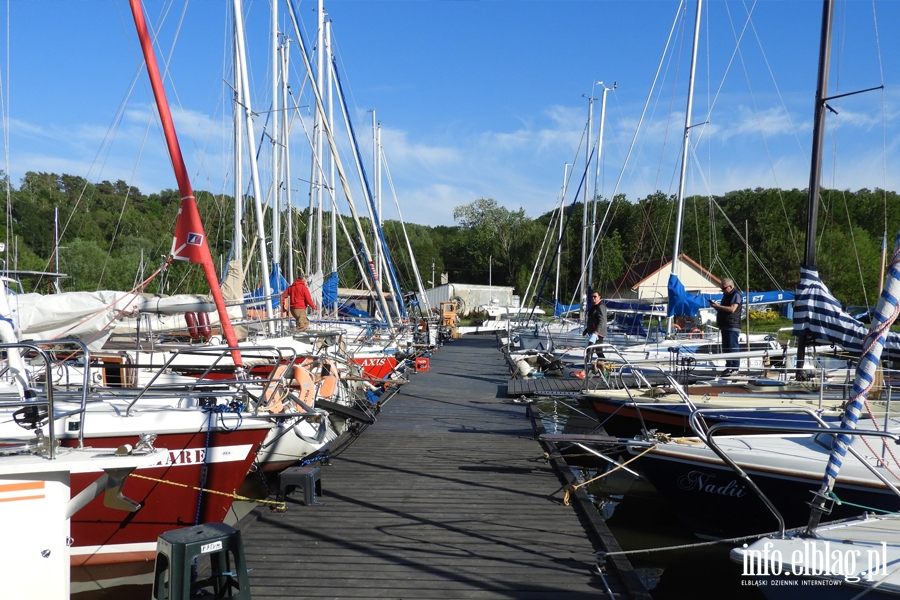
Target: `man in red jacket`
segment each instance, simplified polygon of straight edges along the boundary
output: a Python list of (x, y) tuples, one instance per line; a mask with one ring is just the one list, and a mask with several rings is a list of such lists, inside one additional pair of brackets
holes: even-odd
[(282, 293), (282, 297), (287, 299), (287, 307), (296, 322), (296, 326), (298, 330), (304, 330), (308, 328), (309, 324), (307, 316), (307, 307), (318, 310), (313, 301), (304, 276), (300, 274), (295, 281)]

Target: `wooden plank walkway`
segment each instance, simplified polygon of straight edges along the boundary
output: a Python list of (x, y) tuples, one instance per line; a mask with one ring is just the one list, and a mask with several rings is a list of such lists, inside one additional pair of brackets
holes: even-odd
[(552, 396), (574, 396), (580, 394), (584, 385), (584, 379), (565, 377), (540, 377), (542, 378), (515, 379), (507, 381), (507, 396), (511, 397)]
[[(594, 572), (596, 550), (601, 550), (600, 538), (592, 532), (589, 518), (580, 517), (573, 507), (562, 505), (561, 481), (543, 456), (524, 406), (504, 399), (508, 370), (494, 339), (464, 338), (450, 342), (431, 357), (431, 370), (411, 375), (412, 380), (383, 409), (377, 421), (352, 446), (322, 470), (322, 505), (303, 506), (299, 491), (290, 496), (285, 514), (258, 507), (242, 521), (244, 547), (249, 567), (252, 597), (256, 600), (272, 598), (540, 599), (593, 599), (609, 597), (603, 579)], [(650, 598), (640, 586), (628, 591), (614, 571), (605, 576), (615, 598)], [(635, 581), (634, 573), (625, 573), (625, 580)]]

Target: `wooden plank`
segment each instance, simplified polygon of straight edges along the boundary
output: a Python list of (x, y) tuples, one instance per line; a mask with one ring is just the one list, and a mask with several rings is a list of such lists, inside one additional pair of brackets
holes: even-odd
[[(545, 463), (525, 407), (495, 396), (507, 376), (504, 359), (491, 339), (464, 338), (451, 342), (432, 356), (430, 371), (416, 374), (380, 413), (377, 422), (321, 472), (322, 505), (303, 506), (298, 492), (288, 497), (288, 511), (280, 513), (257, 507), (241, 524), (253, 598), (348, 598), (571, 599), (607, 597), (604, 584), (594, 571), (596, 551), (604, 549), (598, 536), (585, 530), (576, 511), (559, 503), (560, 481), (552, 465)], [(621, 578), (607, 575), (615, 598), (630, 595)]]
[(583, 380), (576, 378), (546, 377), (545, 378), (517, 379), (509, 381), (507, 385), (507, 397), (530, 396), (537, 396), (541, 395), (550, 396), (561, 395), (570, 396), (575, 395), (581, 392), (583, 387)]

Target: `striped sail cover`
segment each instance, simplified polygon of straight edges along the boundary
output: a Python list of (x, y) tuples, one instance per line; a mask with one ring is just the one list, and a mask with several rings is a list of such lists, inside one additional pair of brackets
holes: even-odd
[[(803, 334), (810, 335), (816, 342), (834, 344), (855, 355), (862, 355), (863, 343), (869, 331), (867, 327), (847, 314), (819, 277), (817, 270), (801, 267), (801, 278), (798, 288), (794, 307), (793, 334), (798, 337)], [(900, 333), (888, 332), (884, 342), (883, 352), (894, 357), (900, 357)]]
[[(886, 348), (886, 340), (892, 338), (896, 344), (896, 334), (888, 333), (900, 313), (900, 250), (900, 235), (898, 235), (888, 268), (888, 273), (878, 303), (870, 330), (866, 331), (861, 339), (852, 341), (860, 347), (860, 357), (852, 389), (852, 396), (848, 403), (842, 420), (841, 429), (856, 429), (859, 417), (868, 393), (873, 385), (880, 360)], [(835, 435), (835, 442), (819, 492), (825, 494), (831, 491), (837, 478), (851, 438), (845, 434)], [(810, 288), (818, 287), (833, 305), (838, 305), (814, 272), (809, 272), (818, 284), (806, 286)], [(809, 305), (815, 309), (822, 300), (819, 296), (811, 297), (816, 302)], [(805, 271), (801, 278), (801, 287), (806, 277)], [(803, 314), (808, 316), (811, 311), (806, 310)], [(795, 310), (795, 325), (797, 313)], [(845, 314), (840, 313), (850, 321)]]

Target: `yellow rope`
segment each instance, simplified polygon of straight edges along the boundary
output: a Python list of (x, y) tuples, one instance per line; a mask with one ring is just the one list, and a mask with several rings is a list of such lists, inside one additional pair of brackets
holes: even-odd
[(638, 455), (633, 457), (627, 461), (600, 475), (591, 479), (576, 485), (569, 484), (564, 487), (565, 493), (563, 500), (564, 505), (568, 506), (570, 502), (570, 496), (581, 487), (585, 486), (606, 476), (624, 467), (645, 454), (655, 449), (659, 444), (657, 443), (647, 449)]
[(133, 473), (129, 476), (146, 480), (194, 490), (206, 493), (215, 494), (233, 498), (235, 500), (253, 501), (262, 504), (273, 506), (277, 510), (286, 511), (286, 502), (279, 502), (260, 499), (254, 499), (247, 497), (241, 496), (233, 492), (231, 494), (214, 490), (197, 487), (170, 481), (146, 476)]

